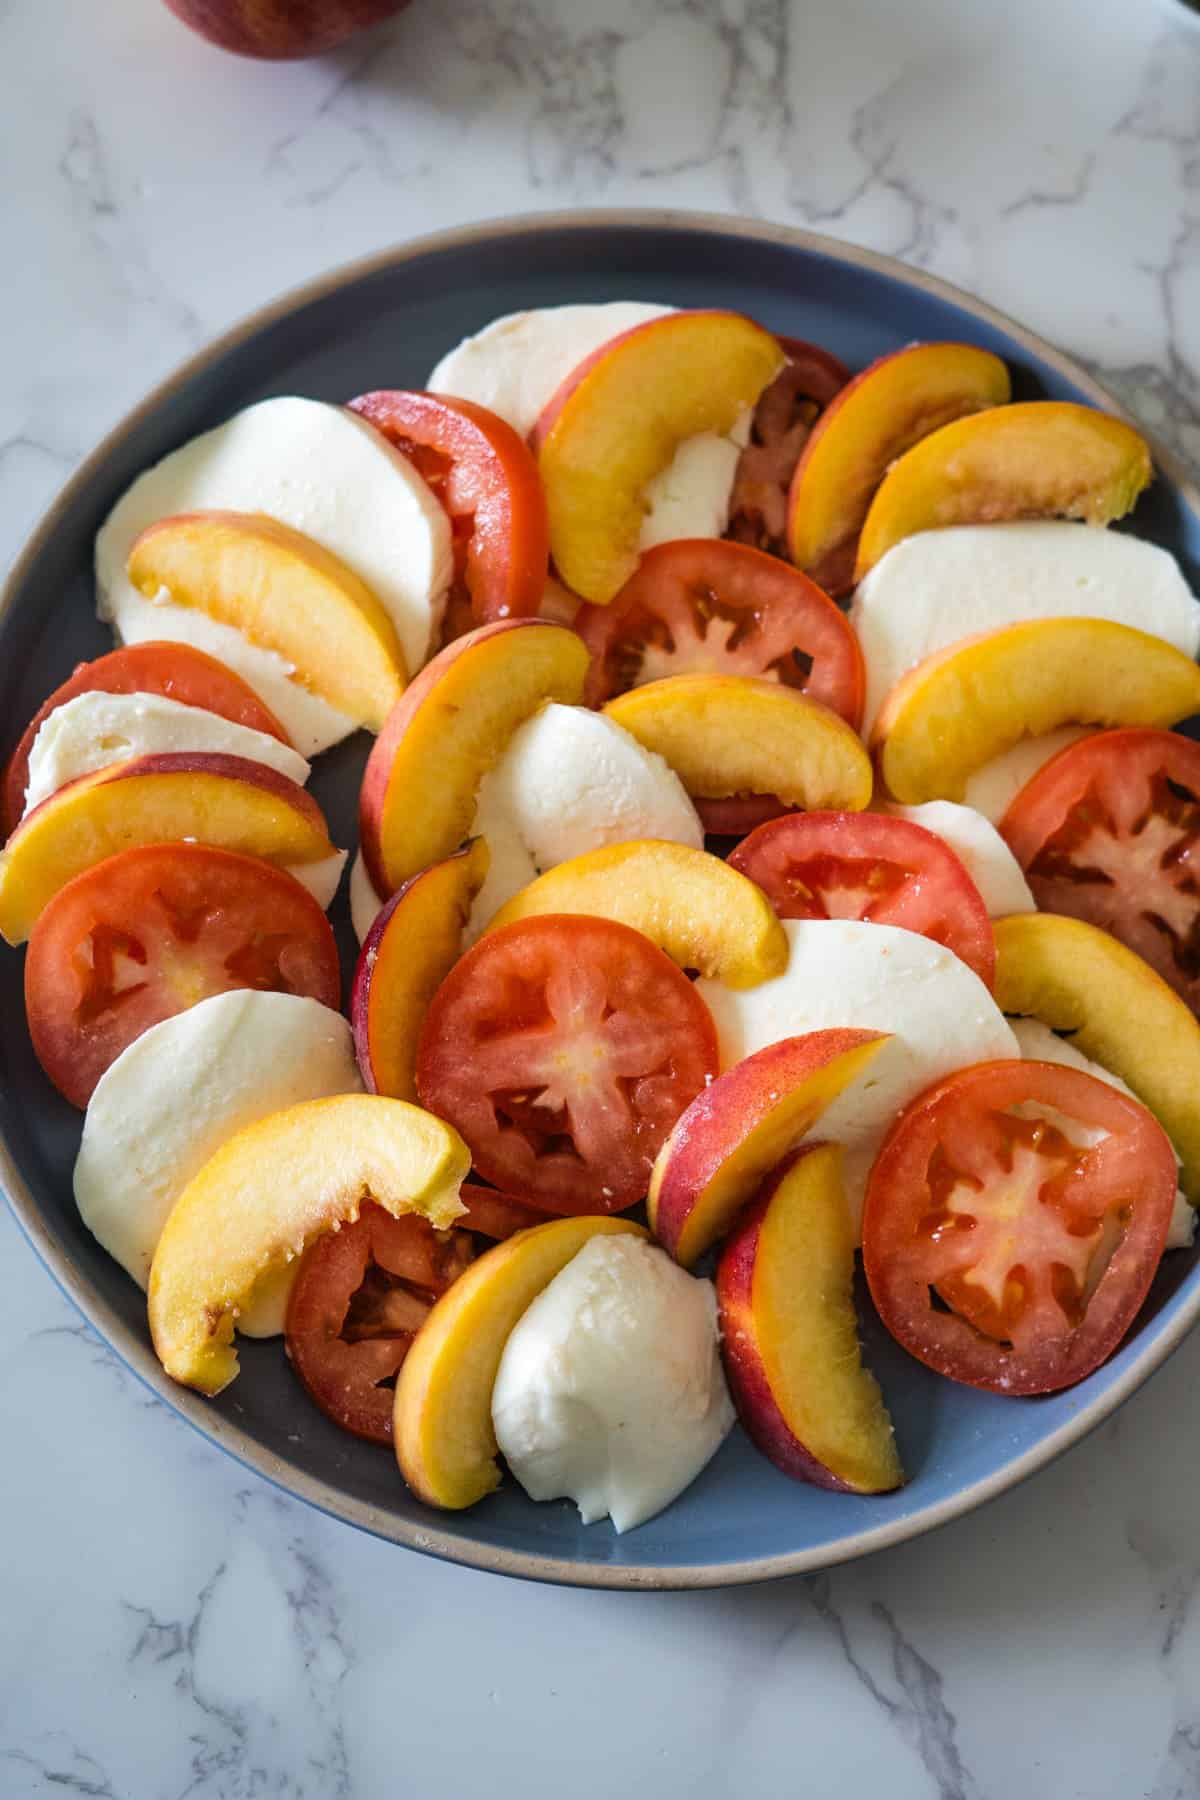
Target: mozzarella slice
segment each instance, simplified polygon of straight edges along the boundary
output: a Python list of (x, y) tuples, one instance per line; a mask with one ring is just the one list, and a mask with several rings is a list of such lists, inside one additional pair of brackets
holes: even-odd
[(951, 952), (916, 933), (861, 921), (783, 921), (790, 946), (789, 966), (780, 977), (737, 992), (712, 979), (696, 984), (715, 1020), (723, 1069), (779, 1039), (826, 1027), (870, 1028), (893, 1034), (863, 1076), (827, 1108), (810, 1135), (845, 1146), (844, 1180), (855, 1231), (859, 1234), (867, 1177), (884, 1136), (899, 1113), (930, 1084), (965, 1065), (1020, 1054), (1016, 1038), (982, 981)]
[(591, 1238), (524, 1313), (506, 1342), (492, 1393), (492, 1415), (497, 1441), (512, 1473), (532, 1499), (572, 1498), (585, 1525), (610, 1516), (618, 1534), (632, 1528), (668, 1506), (709, 1462), (733, 1424), (734, 1412), (721, 1364), (715, 1293), (711, 1282), (686, 1274), (658, 1247), (636, 1237), (616, 1236)]
[[(729, 523), (730, 501), (741, 445), (735, 438), (704, 434), (686, 440), (678, 447), (673, 462), (648, 485), (643, 497), (646, 508), (638, 544), (643, 552), (663, 542), (692, 537), (720, 538)], [(744, 422), (748, 429), (748, 414)]]
[(364, 942), (376, 917), (384, 902), (375, 889), (360, 848), (356, 854), (352, 865), (349, 886), (349, 901), (352, 925), (360, 945)]
[[(394, 622), (411, 673), (420, 668), (431, 651), (453, 567), (450, 525), (444, 510), (414, 468), (366, 421), (342, 407), (290, 395), (260, 402), (167, 456), (135, 481), (106, 520), (95, 543), (98, 607), (126, 642), (183, 634), (179, 613), (196, 618), (194, 610), (148, 601), (131, 586), (124, 570), (133, 541), (148, 525), (171, 514), (214, 508), (264, 513), (309, 535), (353, 569), (380, 600)], [(217, 636), (201, 629), (199, 645), (237, 668), (276, 712), (295, 741), (315, 750), (347, 734), (345, 717), (288, 681), (286, 662), (251, 645), (230, 627), (215, 627)], [(298, 692), (309, 729), (294, 730), (280, 679)], [(247, 646), (234, 661), (227, 653), (231, 638)], [(183, 641), (198, 642), (194, 629)]]
[[(1079, 1070), (1105, 1082), (1130, 1098), (1138, 1098), (1122, 1079), (1080, 1052), (1069, 1039), (1061, 1037), (1042, 1021), (1034, 1018), (1014, 1018), (1011, 1023), (1023, 1057), (1031, 1060), (1046, 1061)], [(1197, 1213), (1182, 1191), (1178, 1191), (1165, 1248), (1186, 1247), (1193, 1243)]]
[(304, 757), (271, 735), (239, 725), (205, 709), (155, 694), (116, 694), (94, 691), (80, 694), (56, 708), (41, 725), (31, 749), (25, 807), (26, 813), (68, 782), (97, 769), (140, 755), (196, 751), (235, 755), (267, 765), (302, 786), (311, 772)]
[(984, 764), (971, 775), (965, 787), (965, 802), (995, 824), (999, 824), (1012, 801), (1025, 785), (1059, 751), (1087, 736), (1095, 735), (1089, 727), (1069, 726), (1053, 732), (1023, 739), (1008, 751)]
[(287, 871), (309, 891), (323, 910), (328, 910), (336, 895), (348, 856), (348, 851), (338, 850), (320, 861), (287, 866)]
[(362, 1090), (348, 1021), (310, 998), (270, 992), (236, 991), (211, 997), (152, 1027), (127, 1047), (101, 1078), (88, 1105), (74, 1176), (74, 1195), (82, 1219), (108, 1253), (144, 1288), (157, 1242), (174, 1200), (212, 1154), (233, 1134), (273, 1112), (302, 1101)]
[(941, 800), (914, 806), (888, 804), (888, 814), (910, 820), (939, 836), (959, 858), (981, 894), (990, 917), (1038, 910), (1017, 859), (991, 822), (972, 807)]
[(1095, 617), (1123, 624), (1162, 638), (1193, 658), (1200, 649), (1200, 608), (1173, 557), (1165, 550), (1126, 534), (1067, 521), (1035, 521), (953, 527), (921, 533), (894, 545), (860, 583), (849, 612), (867, 663), (867, 693), (863, 731), (868, 738), (884, 698), (902, 676), (932, 653), (968, 637), (1032, 619), (1071, 616)]

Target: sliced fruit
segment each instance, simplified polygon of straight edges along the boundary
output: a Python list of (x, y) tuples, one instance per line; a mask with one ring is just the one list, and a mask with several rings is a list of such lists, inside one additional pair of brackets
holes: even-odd
[(350, 1008), (358, 1060), (368, 1092), (411, 1101), (416, 1101), (416, 1053), (421, 1026), (434, 993), (461, 954), (463, 933), (472, 903), (486, 877), (489, 860), (486, 842), (476, 838), (462, 851), (412, 877), (378, 913), (364, 941), (355, 976)]
[(417, 1336), (397, 1378), (394, 1409), (394, 1442), (400, 1470), (411, 1489), (428, 1505), (449, 1509), (468, 1508), (498, 1486), (501, 1479), (491, 1415), (492, 1391), (506, 1340), (526, 1309), (590, 1238), (607, 1232), (645, 1235), (641, 1227), (629, 1220), (593, 1217), (556, 1220), (517, 1234), (480, 1257), (434, 1307)]
[(497, 621), (454, 641), (427, 665), (394, 707), (368, 759), (360, 795), (360, 832), (363, 855), (377, 892), (387, 896), (418, 871), (455, 853), (471, 827), (479, 781), (501, 754), (514, 730), (546, 701), (580, 702), (589, 659), (581, 640), (569, 629), (536, 619)]
[(808, 1134), (831, 1101), (864, 1073), (888, 1039), (887, 1034), (860, 1030), (827, 1030), (781, 1039), (734, 1065), (701, 1093), (681, 1116), (655, 1161), (648, 1197), (648, 1222), (661, 1243), (684, 1267), (691, 1267), (728, 1229), (774, 1167)]
[(264, 514), (213, 510), (166, 517), (142, 532), (130, 549), (127, 571), (131, 583), (151, 601), (165, 591), (174, 604), (196, 608), (218, 622), (241, 630), (249, 641), (284, 658), (294, 669), (293, 679), (354, 720), (377, 732), (404, 688), (407, 677), (403, 653), (391, 616), (359, 576), (314, 539)]
[(1200, 711), (1200, 667), (1160, 638), (1108, 621), (1081, 617), (1034, 620), (963, 641), (928, 658), (897, 684), (879, 712), (874, 737), (882, 780), (892, 798), (909, 805), (936, 799), (962, 800), (971, 774), (1027, 736), (1038, 736), (1068, 724), (1162, 727)]
[(997, 951), (996, 1000), (1006, 1013), (1035, 1017), (1056, 1031), (1068, 1034), (1073, 1045), (1084, 1055), (1121, 1077), (1163, 1126), (1182, 1159), (1181, 1185), (1193, 1204), (1200, 1204), (1200, 1111), (1195, 1100), (1200, 1091), (1200, 1024), (1177, 994), (1142, 959), (1104, 931), (1086, 922), (1042, 912), (999, 919), (995, 925)]
[(743, 795), (777, 795), (781, 803), (812, 809), (863, 810), (870, 801), (873, 782), (870, 759), (853, 729), (825, 706), (777, 683), (760, 678), (726, 675), (691, 674), (665, 678), (633, 689), (611, 701), (604, 710), (649, 749), (665, 757), (694, 798), (720, 800)]
[(192, 839), (297, 869), (335, 856), (319, 806), (304, 789), (265, 766), (234, 757), (199, 752), (140, 757), (106, 767), (65, 786), (25, 817), (0, 857), (0, 935), (13, 944), (24, 942), (44, 907), (71, 879), (117, 852), (148, 844)]
[(546, 914), (585, 914), (614, 920), (642, 932), (685, 970), (694, 969), (732, 987), (748, 987), (782, 972), (787, 962), (787, 942), (773, 909), (757, 887), (718, 858), (688, 846), (656, 840), (643, 840), (608, 846), (564, 862), (537, 879), (500, 910), (487, 927), (489, 934), (518, 920)]
[(370, 1197), (396, 1217), (416, 1211), (440, 1229), (451, 1226), (462, 1210), (456, 1195), (471, 1161), (465, 1146), (451, 1128), (413, 1105), (374, 1096), (356, 1095), (307, 1102), (272, 1115), (236, 1134), (203, 1166), (176, 1200), (161, 1234), (149, 1275), (149, 1321), (155, 1349), (169, 1376), (210, 1396), (221, 1392), (239, 1372), (233, 1336), (239, 1308), (266, 1271), (292, 1261), (318, 1234), (358, 1218), (361, 1202)]
[(893, 464), (876, 493), (861, 529), (854, 573), (856, 583), (896, 543), (914, 533), (952, 525), (1062, 516), (1101, 526), (1127, 513), (1153, 477), (1150, 450), (1141, 435), (1124, 421), (1094, 409), (1069, 402), (1037, 401), (994, 408), (951, 423), (925, 438)]
[(636, 568), (646, 486), (669, 464), (681, 442), (704, 433), (727, 435), (785, 363), (778, 341), (751, 320), (730, 312), (695, 311), (669, 314), (642, 324), (604, 345), (575, 370), (541, 414), (532, 437), (546, 493), (552, 555), (560, 576), (573, 591), (595, 604), (610, 601)]
[(931, 433), (961, 417), (1007, 402), (1012, 394), (1008, 370), (998, 357), (977, 347), (953, 342), (917, 343), (876, 360), (833, 397), (812, 430), (798, 462), (788, 496), (788, 548), (794, 562), (830, 592), (840, 594), (852, 587), (856, 543), (873, 495), (894, 461)]
[(838, 1145), (818, 1144), (805, 1149), (772, 1178), (736, 1226), (721, 1255), (716, 1277), (726, 1371), (743, 1426), (760, 1450), (787, 1475), (836, 1491), (877, 1494), (897, 1488), (904, 1480), (891, 1423), (877, 1383), (862, 1361), (853, 1296), (854, 1244), (841, 1178), (841, 1151)]

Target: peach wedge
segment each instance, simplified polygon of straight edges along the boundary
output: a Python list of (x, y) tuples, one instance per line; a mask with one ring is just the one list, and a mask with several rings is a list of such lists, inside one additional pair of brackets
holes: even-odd
[(589, 660), (581, 639), (568, 628), (532, 618), (491, 623), (454, 640), (421, 671), (391, 712), (366, 764), (360, 796), (360, 835), (363, 857), (377, 893), (386, 897), (418, 871), (455, 853), (472, 825), (478, 782), (501, 754), (513, 732), (546, 701), (580, 702)]
[(742, 314), (720, 311), (681, 311), (653, 319), (613, 339), (580, 365), (552, 398), (535, 427), (533, 443), (545, 487), (553, 562), (566, 587), (594, 604), (610, 602), (636, 568), (646, 485), (669, 465), (680, 442), (703, 433), (728, 435), (785, 363), (778, 341)]
[(808, 1134), (829, 1104), (865, 1071), (887, 1040), (887, 1034), (855, 1029), (824, 1029), (778, 1041), (743, 1059), (714, 1081), (687, 1107), (660, 1151), (653, 1168), (647, 1204), (650, 1227), (668, 1252), (688, 1268), (727, 1231), (772, 1169)]
[(206, 1162), (175, 1201), (158, 1242), (149, 1276), (149, 1320), (155, 1351), (170, 1377), (207, 1395), (219, 1394), (236, 1376), (239, 1365), (232, 1341), (239, 1310), (270, 1273), (295, 1259), (315, 1236), (356, 1219), (363, 1199), (371, 1198), (395, 1216), (417, 1211), (439, 1229), (450, 1226), (464, 1212), (457, 1193), (470, 1165), (469, 1151), (451, 1127), (415, 1106), (375, 1096), (351, 1095), (304, 1102), (271, 1115), (235, 1134)]
[(995, 408), (951, 423), (921, 440), (892, 466), (875, 495), (860, 534), (854, 577), (857, 582), (898, 541), (919, 532), (951, 525), (1061, 516), (1100, 526), (1127, 513), (1153, 477), (1148, 444), (1133, 427), (1112, 415), (1070, 402), (1036, 401)]
[(744, 794), (777, 796), (784, 805), (813, 810), (863, 810), (870, 802), (873, 780), (869, 757), (855, 731), (828, 708), (792, 689), (764, 678), (700, 673), (667, 677), (634, 688), (610, 701), (604, 711), (652, 751), (664, 756), (694, 798), (717, 801)]
[(854, 1245), (840, 1174), (841, 1151), (838, 1145), (820, 1144), (806, 1148), (777, 1174), (739, 1222), (722, 1253), (716, 1276), (725, 1366), (742, 1424), (757, 1447), (786, 1475), (837, 1491), (870, 1494), (891, 1491), (904, 1482), (892, 1426), (876, 1380), (862, 1364), (853, 1299)]
[(0, 934), (11, 944), (24, 942), (44, 907), (72, 878), (117, 852), (145, 845), (186, 839), (251, 855), (284, 867), (312, 864), (337, 856), (319, 806), (303, 788), (263, 764), (217, 753), (183, 752), (135, 757), (81, 777), (58, 790), (25, 817), (0, 855)]
[(1200, 1206), (1200, 1024), (1182, 999), (1136, 954), (1099, 927), (1049, 912), (1008, 916), (995, 922), (997, 961), (995, 998), (1006, 1014), (1035, 1017), (1057, 1032), (1069, 1033), (1073, 1047), (1120, 1078), (1157, 1117), (1182, 1159), (1181, 1186), (1192, 1203)]
[(642, 932), (678, 964), (738, 989), (754, 986), (783, 972), (788, 958), (787, 938), (776, 914), (760, 889), (722, 860), (696, 848), (658, 840), (636, 840), (590, 851), (556, 866), (515, 895), (487, 925), (490, 932), (521, 919), (548, 914), (584, 914), (611, 919)]
[(477, 1259), (434, 1306), (419, 1331), (397, 1377), (394, 1411), (394, 1443), (400, 1470), (413, 1492), (428, 1505), (455, 1510), (472, 1506), (500, 1484), (496, 1442), (491, 1417), (491, 1396), (505, 1343), (524, 1312), (590, 1238), (603, 1234), (646, 1234), (632, 1221), (607, 1217), (573, 1217), (551, 1221), (512, 1236)]
[(830, 593), (845, 593), (852, 585), (856, 542), (872, 497), (893, 462), (923, 438), (956, 419), (1009, 401), (1012, 386), (1004, 363), (994, 354), (966, 343), (915, 343), (875, 361), (837, 394), (815, 423), (795, 470), (788, 499), (788, 540), (791, 559)]
[(879, 711), (873, 735), (882, 780), (892, 799), (909, 806), (936, 799), (962, 801), (970, 775), (1029, 736), (1039, 736), (1069, 725), (1166, 727), (1200, 711), (1200, 666), (1160, 638), (1111, 621), (1066, 617), (1029, 621), (962, 641), (927, 658), (897, 683)]
[(324, 547), (293, 528), (262, 514), (209, 511), (171, 516), (153, 524), (133, 542), (126, 569), (132, 584), (151, 601), (164, 590), (173, 603), (197, 609), (216, 621), (240, 630), (251, 643), (277, 653), (294, 667), (296, 682), (369, 730), (378, 731), (403, 690), (407, 677), (403, 654), (390, 614), (357, 574)]

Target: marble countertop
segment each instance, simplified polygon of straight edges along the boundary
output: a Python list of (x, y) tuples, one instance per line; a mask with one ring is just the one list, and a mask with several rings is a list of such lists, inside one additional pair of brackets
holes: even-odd
[[(1047, 1473), (937, 1536), (826, 1576), (737, 1591), (664, 1596), (554, 1591), (439, 1565), (364, 1537), (287, 1500), (213, 1451), (144, 1392), (79, 1320), (0, 1212), (0, 1793), (5, 1800), (68, 1793), (136, 1800), (528, 1795), (857, 1796), (883, 1785), (891, 1800), (1180, 1800), (1200, 1793), (1200, 1339), (1191, 1341), (1123, 1412)], [(320, 62), (275, 68), (232, 60), (195, 41), (153, 0), (52, 7), (43, 0), (0, 0), (4, 276), (0, 283), (0, 565), (6, 564), (75, 462), (148, 386), (237, 315), (325, 267), (429, 229), (515, 210), (629, 204), (687, 205), (805, 224), (896, 255), (964, 284), (1086, 359), (1147, 422), (1200, 464), (1200, 31), (1159, 0), (680, 0), (416, 0), (407, 16)]]

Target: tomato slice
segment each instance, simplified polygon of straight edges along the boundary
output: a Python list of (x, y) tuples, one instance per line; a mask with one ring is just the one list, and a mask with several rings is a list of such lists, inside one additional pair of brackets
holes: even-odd
[(87, 691), (101, 691), (116, 694), (144, 693), (161, 696), (217, 714), (237, 724), (271, 735), (286, 744), (291, 742), (282, 726), (247, 683), (210, 655), (185, 645), (158, 641), (128, 646), (76, 667), (69, 679), (51, 694), (28, 725), (7, 764), (0, 789), (0, 825), (4, 838), (12, 834), (24, 811), (30, 754), (40, 726), (55, 708)]
[(34, 1049), (51, 1082), (75, 1105), (84, 1108), (99, 1078), (124, 1048), (149, 1027), (216, 993), (245, 988), (296, 993), (339, 1008), (341, 971), (330, 922), (312, 895), (285, 871), (250, 856), (199, 844), (173, 843), (134, 848), (101, 861), (68, 883), (43, 910), (30, 937), (25, 968), (26, 1013)]
[(796, 465), (818, 415), (850, 380), (850, 371), (834, 354), (801, 339), (778, 337), (789, 361), (763, 393), (755, 409), (749, 441), (738, 461), (731, 498), (729, 538), (786, 557), (787, 507), (789, 490)]
[(1177, 1176), (1174, 1153), (1160, 1125), (1141, 1103), (1086, 1073), (1055, 1064), (1012, 1060), (980, 1064), (953, 1074), (918, 1097), (902, 1114), (883, 1143), (868, 1183), (863, 1226), (864, 1265), (873, 1300), (886, 1327), (909, 1353), (951, 1379), (1004, 1394), (1042, 1394), (1075, 1384), (1108, 1357), (1133, 1323), (1161, 1258), (1174, 1204)]
[(861, 920), (900, 927), (924, 935), (949, 948), (991, 988), (995, 973), (995, 935), (983, 898), (961, 861), (940, 837), (911, 821), (873, 813), (814, 812), (793, 814), (758, 827), (729, 855), (728, 862), (764, 890), (781, 918)]
[(834, 603), (800, 571), (757, 550), (723, 540), (683, 539), (658, 545), (643, 556), (636, 572), (608, 606), (581, 605), (575, 624), (592, 657), (584, 699), (594, 707), (631, 688), (668, 675), (699, 671), (773, 678), (822, 702), (856, 728), (861, 720), (865, 682), (863, 658), (850, 623)]
[(465, 630), (463, 598), (469, 598), (472, 624), (537, 614), (548, 576), (549, 540), (545, 501), (539, 472), (531, 451), (510, 425), (488, 409), (468, 401), (421, 392), (388, 390), (367, 393), (350, 402), (351, 409), (365, 417), (412, 462), (449, 514), (453, 530), (458, 581), (449, 603), (450, 622)]
[(460, 1228), (469, 1230), (492, 1241), (504, 1240), (519, 1231), (545, 1223), (546, 1213), (530, 1205), (520, 1197), (469, 1181), (461, 1186), (459, 1196), (467, 1211), (458, 1223)]
[(1169, 731), (1129, 729), (1102, 732), (1067, 746), (1039, 770), (1012, 801), (999, 827), (1023, 868), (1040, 909), (1079, 918), (1107, 930), (1146, 961), (1200, 1014), (1200, 744)]
[(421, 1103), (461, 1132), (483, 1177), (545, 1211), (569, 1214), (617, 1212), (645, 1197), (652, 1161), (682, 1112), (718, 1070), (714, 1023), (702, 998), (675, 964), (643, 935), (628, 926), (593, 917), (548, 915), (519, 921), (486, 935), (458, 962), (433, 996), (419, 1041), (416, 1080)]
[(372, 1202), (365, 1202), (356, 1222), (318, 1237), (304, 1253), (290, 1294), (285, 1325), (285, 1350), (299, 1378), (318, 1408), (340, 1428), (379, 1444), (392, 1442), (393, 1380), (416, 1333), (434, 1303), (473, 1260), (475, 1248), (470, 1232), (456, 1228), (440, 1233), (417, 1214), (396, 1218)]
[(705, 833), (710, 836), (741, 839), (765, 823), (793, 814), (799, 810), (786, 804), (776, 795), (738, 794), (727, 798), (713, 799), (693, 796), (693, 804), (701, 820)]

